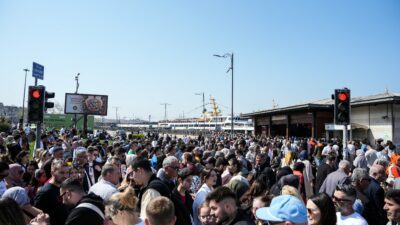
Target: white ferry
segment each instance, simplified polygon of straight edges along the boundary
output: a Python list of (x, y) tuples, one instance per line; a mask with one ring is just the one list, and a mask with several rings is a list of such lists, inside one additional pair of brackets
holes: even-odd
[[(189, 118), (169, 120), (159, 121), (158, 124), (158, 128), (161, 128), (175, 130), (196, 130), (219, 131), (231, 131), (232, 116), (222, 116), (220, 111), (217, 106), (214, 98), (211, 98), (211, 103), (213, 106), (213, 110), (210, 112), (205, 111), (202, 118)], [(251, 119), (244, 118), (239, 116), (233, 116), (234, 131), (244, 133), (252, 132), (254, 129), (253, 124)]]

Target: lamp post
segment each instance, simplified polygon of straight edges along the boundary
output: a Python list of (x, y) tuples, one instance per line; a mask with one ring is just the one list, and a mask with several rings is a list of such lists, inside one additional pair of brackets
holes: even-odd
[(230, 57), (231, 61), (231, 65), (229, 69), (227, 70), (227, 74), (230, 70), (231, 72), (232, 77), (231, 90), (231, 135), (233, 138), (234, 134), (234, 56), (233, 52), (231, 53), (227, 53), (223, 55), (220, 55), (214, 54), (215, 57), (225, 58)]
[[(76, 77), (75, 75), (76, 87), (75, 94), (79, 93), (78, 92), (79, 86), (79, 79), (80, 73), (77, 73)], [(74, 114), (74, 128), (77, 129), (77, 114)]]
[(23, 128), (24, 120), (25, 103), (26, 90), (26, 86), (27, 72), (31, 71), (30, 70), (26, 68), (22, 70), (25, 71), (25, 77), (24, 86), (23, 99), (22, 112), (22, 116), (20, 124), (20, 128)]
[(206, 114), (205, 116), (206, 111), (205, 106), (205, 101), (204, 94), (206, 93), (202, 92), (200, 93), (195, 93), (195, 95), (202, 95), (203, 108), (202, 112), (203, 116), (203, 132), (205, 132)]

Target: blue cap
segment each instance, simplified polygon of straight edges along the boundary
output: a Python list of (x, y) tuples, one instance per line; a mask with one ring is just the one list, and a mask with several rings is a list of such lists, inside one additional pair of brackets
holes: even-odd
[(289, 195), (282, 195), (273, 198), (270, 207), (264, 207), (257, 210), (256, 213), (257, 218), (267, 221), (289, 221), (293, 223), (307, 223), (307, 210), (303, 202), (296, 197)]

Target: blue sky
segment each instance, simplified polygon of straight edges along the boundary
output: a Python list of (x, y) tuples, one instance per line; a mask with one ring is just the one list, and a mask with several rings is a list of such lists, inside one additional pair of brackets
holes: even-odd
[[(0, 75), (2, 86), (0, 90), (0, 101), (8, 105), (22, 105), (24, 68), (31, 69), (33, 60), (45, 66), (44, 80), (38, 82), (56, 93), (55, 101), (63, 105), (66, 92), (75, 92), (75, 74), (80, 73), (80, 93), (109, 95), (108, 118), (115, 118), (115, 106), (119, 107), (118, 113), (121, 118), (139, 117), (146, 120), (150, 114), (153, 120), (164, 119), (164, 108), (160, 103), (169, 102), (168, 118), (199, 116), (202, 110), (192, 111), (203, 103), (196, 92), (205, 92), (206, 98), (214, 95), (224, 115), (230, 113), (231, 95), (231, 75), (226, 73), (230, 65), (229, 59), (216, 58), (212, 55), (234, 52), (235, 114), (271, 108), (273, 98), (281, 107), (330, 97), (335, 88), (347, 87), (351, 89), (353, 97), (382, 93), (386, 87), (392, 92), (400, 92), (400, 0), (373, 1), (367, 0), (310, 1), (268, 0), (250, 1), (227, 0), (181, 1), (79, 1), (75, 0), (65, 1), (0, 1)], [(33, 84), (34, 80), (29, 73), (28, 84)]]

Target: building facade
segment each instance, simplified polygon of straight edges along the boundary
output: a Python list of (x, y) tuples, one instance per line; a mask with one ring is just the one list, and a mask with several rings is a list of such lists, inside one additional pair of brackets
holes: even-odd
[[(253, 120), (255, 134), (258, 135), (295, 137), (312, 137), (317, 138), (342, 137), (342, 131), (327, 130), (328, 125), (332, 125), (334, 120), (334, 100), (328, 99), (286, 107), (278, 108), (250, 113), (242, 114), (242, 116), (248, 117)], [(396, 145), (400, 145), (400, 93), (388, 93), (359, 97), (353, 97), (351, 101), (351, 128), (348, 132), (352, 140), (367, 138), (373, 144), (377, 138), (381, 138), (385, 140), (392, 140)]]

